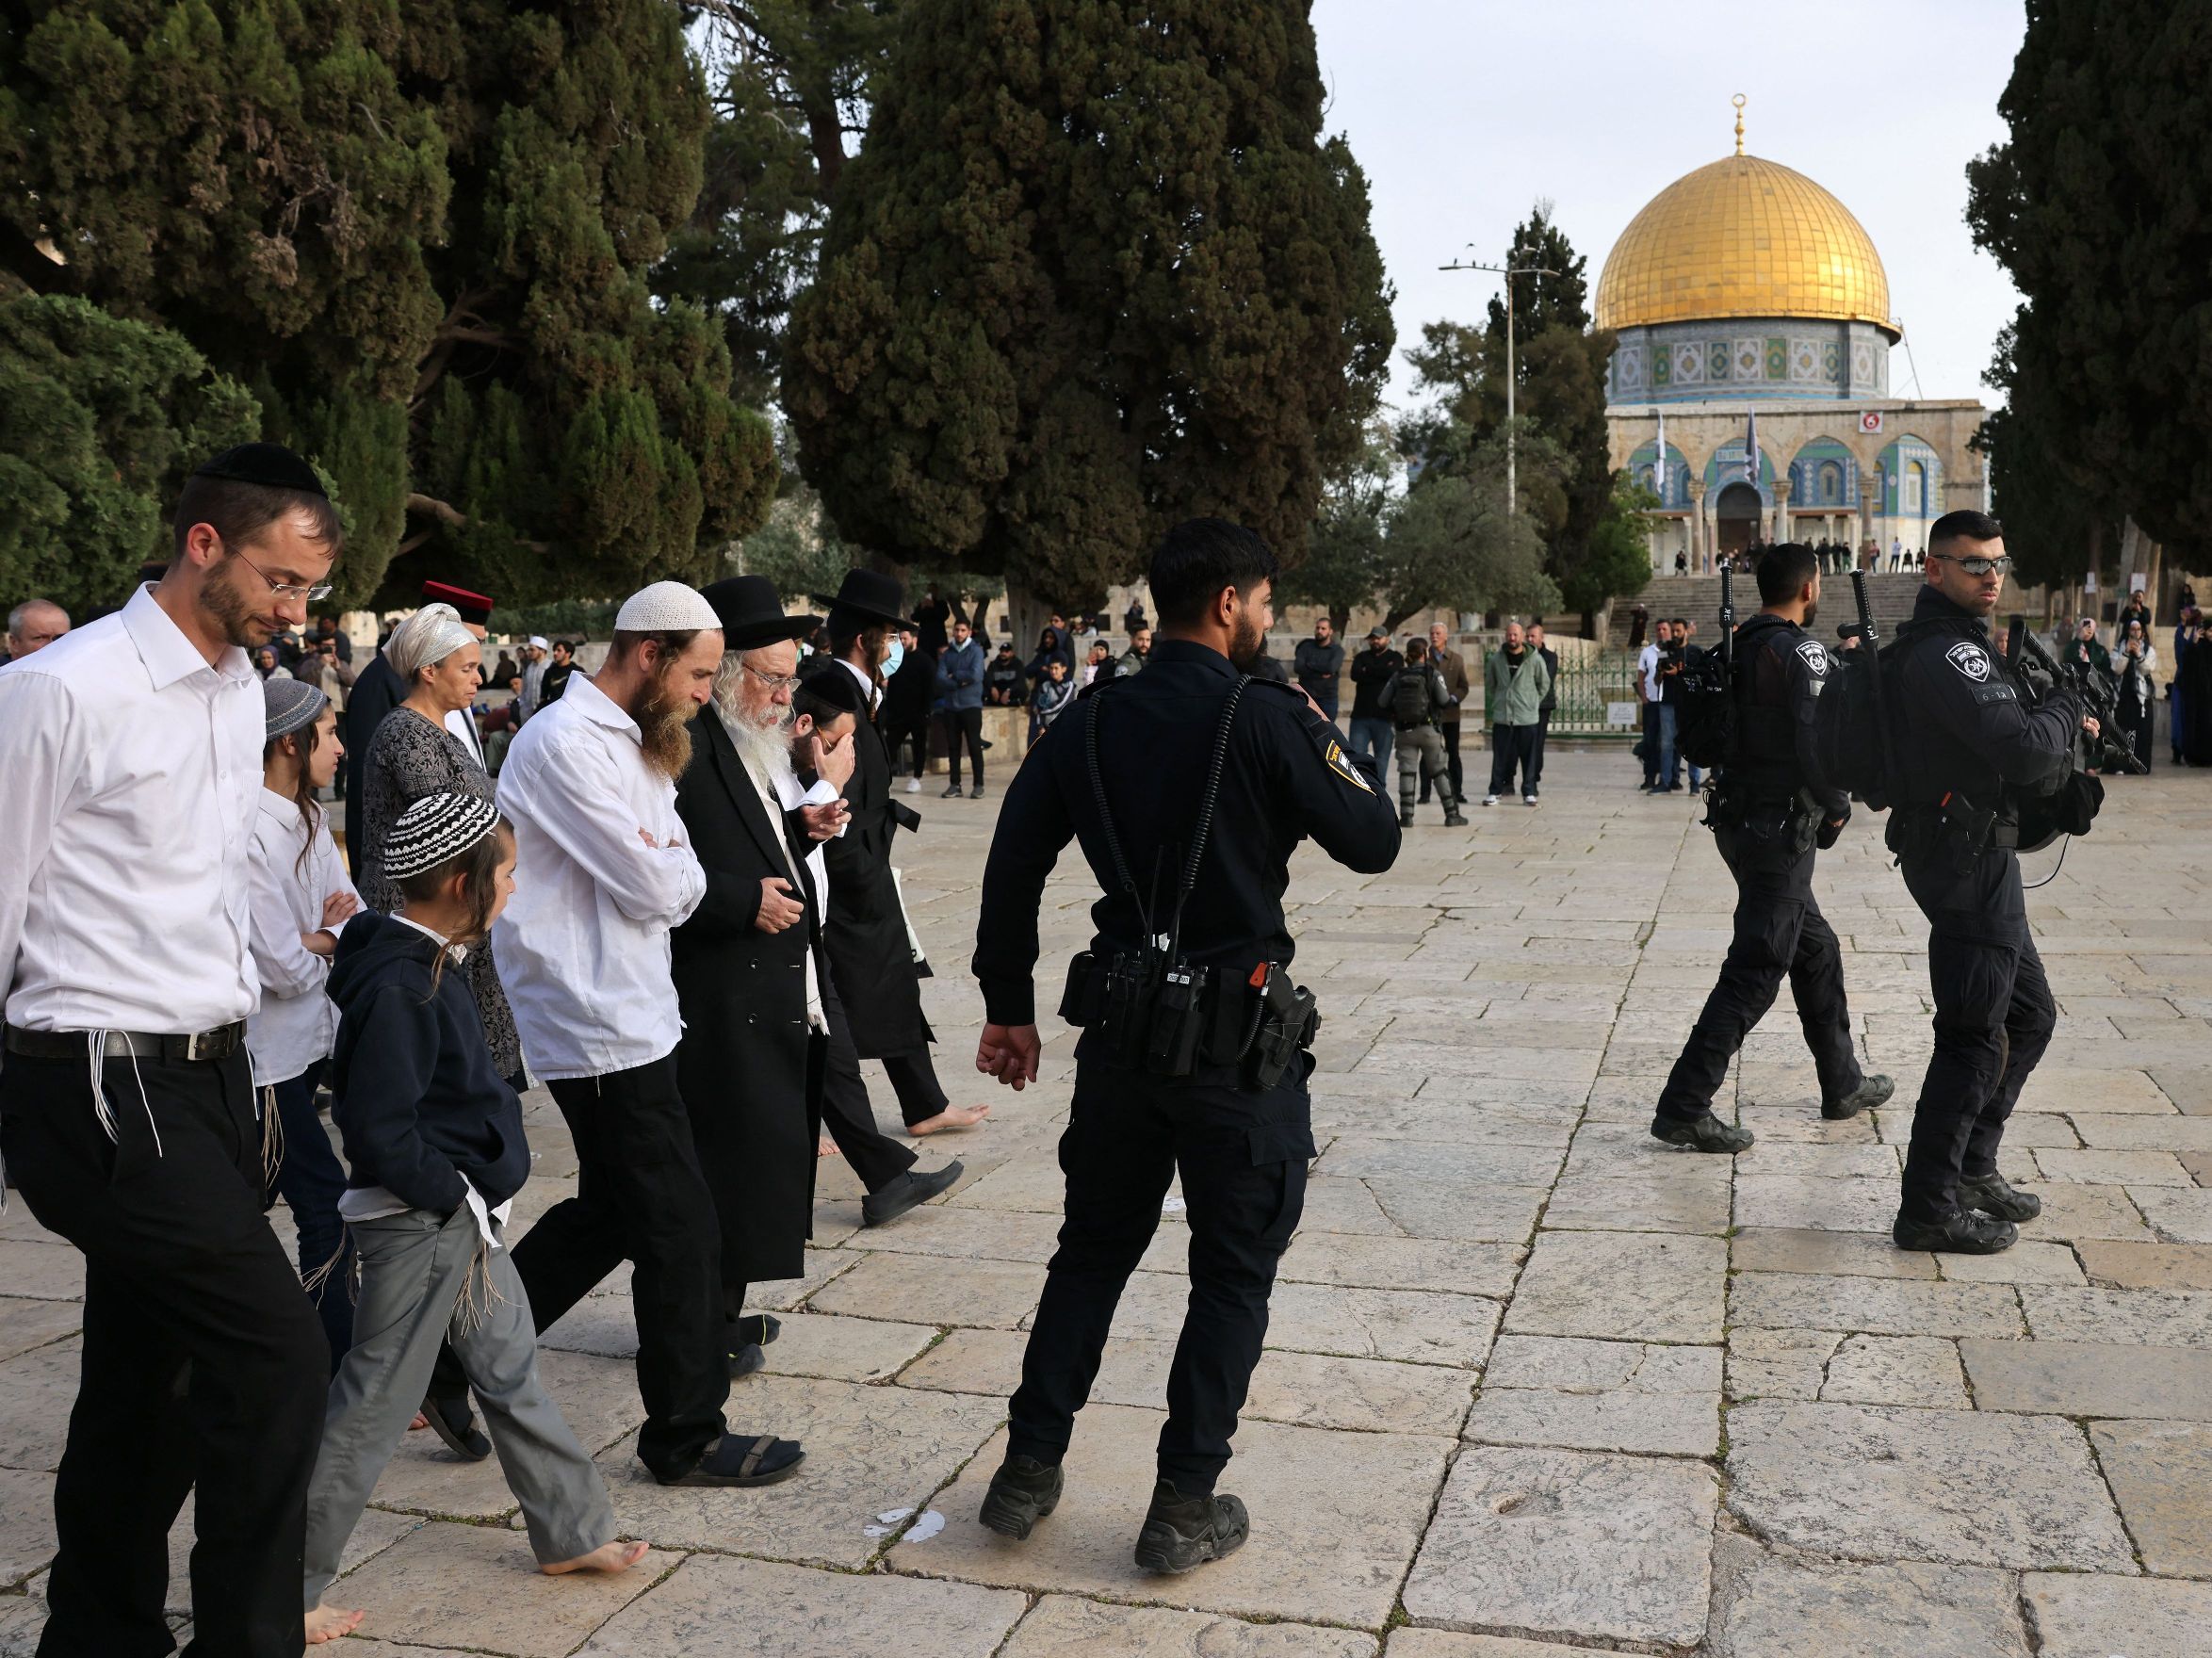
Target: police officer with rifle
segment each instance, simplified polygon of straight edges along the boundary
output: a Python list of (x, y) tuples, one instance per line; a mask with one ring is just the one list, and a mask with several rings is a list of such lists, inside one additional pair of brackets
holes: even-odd
[(1912, 711), (1891, 723), (1895, 743), (1888, 837), (1912, 897), (1929, 921), (1934, 1046), (1916, 1108), (1893, 1238), (1900, 1248), (1986, 1254), (2007, 1249), (2041, 1203), (2006, 1182), (1995, 1161), (2006, 1122), (2056, 1029), (2056, 1006), (2029, 931), (2016, 853), (2066, 829), (2085, 830), (2101, 798), (2101, 787), (2075, 769), (2076, 733), (2100, 731), (2071, 686), (2051, 685), (2041, 692), (1993, 652), (1984, 624), (1998, 603), (2008, 564), (1999, 523), (1982, 512), (1947, 513), (1931, 528), (1923, 590), (1896, 645), (1891, 701)]
[(1169, 1374), (1154, 1494), (1134, 1550), (1140, 1568), (1177, 1573), (1234, 1552), (1250, 1532), (1244, 1505), (1214, 1491), (1264, 1336), (1274, 1273), (1300, 1216), (1312, 1143), (1306, 1081), (1318, 1018), (1313, 996), (1290, 978), (1293, 946), (1281, 906), (1292, 851), (1309, 835), (1338, 862), (1365, 874), (1389, 870), (1400, 847), (1399, 821), (1378, 780), (1302, 691), (1248, 675), (1271, 623), (1276, 558), (1259, 535), (1223, 520), (1198, 519), (1170, 529), (1152, 559), (1149, 584), (1161, 634), (1143, 675), (1093, 687), (1032, 749), (1007, 794), (985, 869), (974, 966), (987, 1010), (977, 1067), (1017, 1089), (1037, 1078), (1040, 1042), (1033, 1003), (1040, 896), (1062, 849), (1074, 837), (1104, 894), (1093, 906), (1094, 942), (1071, 963), (1059, 1013), (1081, 1032), (1070, 1117), (1060, 1145), (1066, 1213), (1011, 1405), (1008, 1452), (981, 1505), (985, 1527), (1020, 1539), (1059, 1503), (1073, 1421), (1095, 1381), (1117, 1297), (1154, 1233), (1170, 1182), (1179, 1171), (1190, 1227), (1190, 1308)]
[[(1827, 648), (1805, 630), (1817, 612), (1821, 582), (1815, 552), (1800, 543), (1767, 547), (1756, 567), (1762, 610), (1733, 632), (1732, 584), (1724, 568), (1718, 665), (1723, 735), (1706, 822), (1738, 887), (1732, 941), (1717, 979), (1661, 1093), (1651, 1134), (1664, 1141), (1706, 1152), (1735, 1153), (1753, 1144), (1751, 1130), (1719, 1119), (1710, 1104), (1732, 1057), (1788, 980), (1819, 1081), (1824, 1118), (1845, 1119), (1891, 1097), (1889, 1077), (1863, 1075), (1855, 1051), (1838, 944), (1811, 890), (1816, 849), (1831, 846), (1850, 815), (1849, 798), (1823, 778), (1812, 747), (1814, 708), (1830, 673)], [(1694, 686), (1685, 704), (1696, 712), (1705, 693)]]

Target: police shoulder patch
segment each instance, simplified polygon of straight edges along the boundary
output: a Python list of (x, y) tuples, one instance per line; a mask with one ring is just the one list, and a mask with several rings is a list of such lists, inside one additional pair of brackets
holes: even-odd
[(1970, 641), (1963, 641), (1948, 648), (1944, 655), (1961, 675), (1976, 684), (1984, 683), (1990, 678), (1992, 664), (1986, 650), (1980, 645)]
[(1345, 781), (1371, 794), (1374, 792), (1374, 788), (1332, 735), (1324, 739), (1325, 759), (1329, 768)]
[(1821, 642), (1812, 639), (1805, 639), (1797, 643), (1796, 650), (1812, 673), (1817, 676), (1824, 676), (1829, 669), (1829, 658), (1827, 649)]

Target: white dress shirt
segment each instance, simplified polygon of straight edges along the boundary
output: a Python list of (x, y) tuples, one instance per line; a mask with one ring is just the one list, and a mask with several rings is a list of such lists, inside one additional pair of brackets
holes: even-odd
[(464, 750), (476, 762), (480, 770), (486, 770), (480, 736), (477, 727), (472, 707), (447, 711), (444, 720), (445, 728), (463, 745)]
[(869, 707), (872, 711), (880, 706), (882, 692), (870, 675), (848, 659), (839, 658), (839, 665), (852, 675), (860, 687)]
[(242, 648), (226, 647), (212, 667), (155, 600), (143, 587), (122, 609), (0, 670), (0, 974), (8, 1023), (47, 1032), (117, 1029), (183, 1035), (245, 1019), (258, 1002), (258, 979), (250, 948), (251, 837), (258, 808), (265, 711), (263, 687)]
[(670, 930), (690, 916), (705, 892), (706, 877), (676, 813), (675, 783), (646, 764), (637, 723), (583, 675), (577, 674), (562, 697), (531, 719), (513, 739), (498, 779), (497, 805), (513, 825), (517, 842), (516, 891), (493, 931), (493, 950), (530, 1071), (546, 1081), (603, 1076), (650, 1064), (674, 1050), (682, 1030), (671, 971)]
[[(787, 763), (776, 768), (774, 776), (765, 782), (740, 753), (740, 763), (760, 799), (773, 831), (782, 834), (785, 813), (802, 806), (829, 805), (840, 798), (835, 787), (821, 779), (809, 788), (801, 785), (792, 767)], [(810, 947), (805, 956), (805, 974), (808, 1024), (815, 1031), (825, 1030), (815, 951)], [(826, 912), (827, 891), (826, 864), (818, 842), (813, 842), (805, 857), (813, 877), (818, 908), (817, 924)], [(798, 870), (790, 863), (788, 840), (785, 860), (798, 895), (804, 902), (804, 885), (798, 881)]]
[(1637, 660), (1637, 669), (1643, 691), (1644, 701), (1654, 702), (1661, 700), (1661, 689), (1658, 677), (1659, 650), (1655, 642), (1647, 642), (1639, 654)]
[(256, 1088), (288, 1081), (333, 1052), (338, 1012), (325, 992), (331, 961), (306, 949), (301, 936), (320, 930), (324, 902), (334, 893), (359, 898), (341, 862), (324, 817), (319, 815), (311, 843), (297, 801), (263, 788), (252, 840), (252, 906), (250, 941), (260, 982), (261, 1006), (248, 1021), (247, 1039)]

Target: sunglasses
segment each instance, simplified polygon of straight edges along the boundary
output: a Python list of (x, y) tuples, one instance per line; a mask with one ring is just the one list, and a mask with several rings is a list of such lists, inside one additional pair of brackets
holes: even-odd
[(2012, 565), (2009, 557), (1991, 558), (1938, 554), (1929, 554), (1930, 558), (1957, 564), (1964, 573), (1976, 577), (2007, 573)]

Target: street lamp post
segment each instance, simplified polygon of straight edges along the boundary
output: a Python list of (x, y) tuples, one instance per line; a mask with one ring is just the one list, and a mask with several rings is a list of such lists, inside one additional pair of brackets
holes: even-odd
[(1516, 387), (1513, 278), (1522, 274), (1559, 275), (1558, 271), (1547, 268), (1530, 267), (1506, 267), (1472, 262), (1455, 262), (1438, 268), (1444, 270), (1481, 270), (1498, 273), (1505, 277), (1507, 378), (1506, 393), (1507, 422), (1508, 515), (1516, 514), (1518, 510), (1515, 417)]

